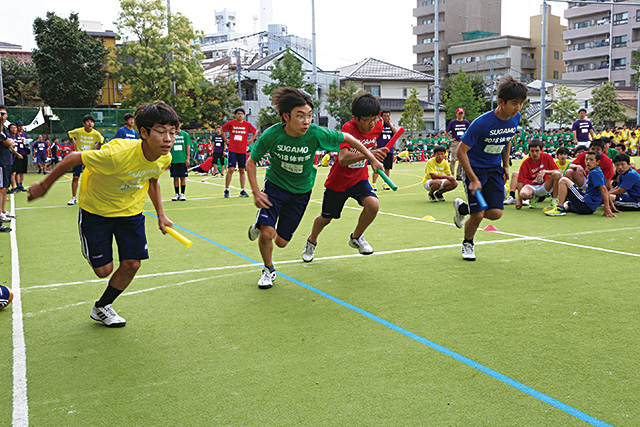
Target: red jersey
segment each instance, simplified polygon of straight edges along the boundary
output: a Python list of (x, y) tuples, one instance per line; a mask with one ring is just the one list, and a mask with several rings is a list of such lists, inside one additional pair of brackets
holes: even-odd
[[(533, 162), (530, 156), (523, 161), (520, 167), (518, 177), (518, 181), (526, 185), (537, 185), (543, 182), (534, 182), (538, 174), (543, 170), (557, 170), (558, 168), (552, 156), (546, 153), (541, 153), (540, 158), (538, 162)], [(544, 183), (550, 177), (545, 173), (543, 181)]]
[(199, 166), (203, 171), (207, 173), (211, 170), (213, 161), (213, 157), (209, 157), (200, 165)]
[(213, 144), (210, 142), (205, 145), (206, 151), (207, 154), (210, 155), (213, 153)]
[(63, 157), (65, 157), (73, 151), (73, 147), (72, 146), (67, 144), (63, 144), (62, 149)]
[(203, 155), (205, 154), (206, 144), (204, 143), (199, 143), (197, 146), (197, 151), (199, 155)]
[(256, 128), (250, 123), (244, 120), (240, 123), (236, 120), (232, 120), (222, 125), (222, 132), (229, 132), (228, 145), (228, 151), (238, 153), (247, 153), (248, 136), (251, 132), (254, 136), (257, 132)]
[[(339, 162), (339, 153), (336, 158), (325, 183), (325, 187), (338, 192), (344, 192), (351, 187), (363, 180), (368, 180), (369, 176), (366, 159), (351, 164), (346, 166), (341, 166)], [(354, 118), (342, 126), (342, 132), (352, 135), (368, 149), (375, 149), (377, 139), (383, 131), (383, 122), (379, 120), (372, 131), (367, 133), (361, 133), (358, 128)], [(359, 153), (356, 149), (351, 147), (348, 143), (344, 142), (340, 144), (340, 149), (347, 148), (352, 152)]]
[[(613, 178), (614, 174), (614, 169), (613, 164), (610, 158), (606, 154), (602, 153), (600, 161), (599, 166), (602, 170), (604, 177), (609, 180)], [(587, 152), (583, 152), (571, 163), (582, 166), (585, 172), (585, 177), (589, 172), (586, 166), (586, 158)]]

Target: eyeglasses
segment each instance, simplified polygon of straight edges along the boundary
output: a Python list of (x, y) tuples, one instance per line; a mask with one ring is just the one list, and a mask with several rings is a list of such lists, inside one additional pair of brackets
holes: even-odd
[(0, 115), (7, 115), (7, 112), (5, 111), (0, 111)]
[(313, 114), (306, 115), (300, 114), (296, 114), (295, 116), (291, 116), (300, 121), (310, 120), (308, 121), (313, 121), (315, 117), (315, 115)]
[(177, 135), (179, 133), (174, 130), (161, 129), (151, 128), (147, 128), (154, 131), (161, 135), (163, 135), (168, 134), (170, 137), (175, 138)]
[(358, 119), (362, 121), (367, 124), (374, 123), (378, 120), (378, 116), (374, 116), (376, 117), (369, 118), (365, 118), (359, 117)]

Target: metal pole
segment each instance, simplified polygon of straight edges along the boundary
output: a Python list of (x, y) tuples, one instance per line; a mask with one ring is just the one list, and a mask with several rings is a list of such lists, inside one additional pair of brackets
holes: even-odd
[[(168, 14), (167, 16), (168, 20), (168, 35), (171, 31), (171, 11), (170, 0), (167, 0), (167, 8)], [(174, 76), (172, 76), (171, 91), (172, 96), (175, 97), (176, 93), (176, 84)], [(172, 48), (169, 53), (169, 61), (173, 61), (173, 55)]]
[(434, 59), (434, 67), (435, 65), (434, 74), (434, 123), (435, 131), (439, 133), (439, 107), (440, 103), (439, 99), (440, 95), (439, 86), (439, 68), (440, 64), (439, 59), (439, 0), (435, 0), (435, 24), (434, 28), (435, 32), (434, 43), (435, 52)]
[(636, 126), (640, 126), (640, 80), (637, 85), (637, 91), (638, 89), (637, 96), (637, 113)]
[[(494, 108), (494, 59), (490, 60), (490, 90), (491, 98), (490, 96), (491, 104), (491, 108), (489, 109), (493, 110)], [(477, 60), (476, 63), (477, 65)]]
[(610, 19), (609, 40), (609, 52), (608, 77), (608, 81), (611, 81), (612, 65), (612, 45), (613, 31), (614, 7), (613, 2), (610, 6)]
[[(315, 94), (314, 98), (318, 96), (317, 68), (316, 43), (315, 17), (315, 1), (311, 0), (312, 14), (312, 78), (314, 86)], [(319, 114), (315, 114), (314, 122), (319, 125)]]
[(5, 104), (4, 95), (3, 85), (2, 72), (2, 64), (1, 66), (2, 61), (0, 57), (0, 104), (4, 105)]
[(236, 49), (236, 58), (237, 78), (238, 92), (238, 96), (242, 101), (241, 80), (241, 69), (240, 52), (240, 48)]
[(547, 9), (548, 5), (546, 0), (543, 0), (542, 32), (541, 43), (541, 77), (540, 75), (541, 87), (540, 89), (541, 93), (540, 126), (541, 131), (545, 132), (546, 108), (546, 102), (545, 98), (546, 92), (546, 69), (547, 51), (546, 47), (547, 39)]

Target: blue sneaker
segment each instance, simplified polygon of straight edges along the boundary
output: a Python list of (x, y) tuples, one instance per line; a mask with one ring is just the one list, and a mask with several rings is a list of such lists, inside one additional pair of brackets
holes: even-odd
[(225, 198), (229, 198), (229, 191), (230, 190), (226, 189), (224, 191), (224, 196)]

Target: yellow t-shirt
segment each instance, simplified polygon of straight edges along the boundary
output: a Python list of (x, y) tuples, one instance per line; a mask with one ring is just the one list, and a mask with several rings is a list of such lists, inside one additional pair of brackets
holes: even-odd
[(638, 145), (638, 138), (636, 138), (630, 137), (628, 141), (629, 148), (634, 150), (637, 149)]
[(132, 216), (142, 213), (145, 195), (148, 191), (148, 180), (158, 178), (171, 162), (171, 154), (164, 155), (155, 161), (150, 162), (144, 157), (141, 140), (113, 139), (99, 150), (91, 150), (82, 152), (82, 162), (86, 166), (81, 178), (78, 198), (80, 207), (88, 212), (105, 217)]
[(568, 158), (565, 164), (560, 164), (560, 159), (556, 159), (555, 162), (557, 166), (560, 171), (564, 171), (568, 166), (571, 163), (569, 159)]
[(432, 179), (430, 174), (434, 173), (438, 175), (443, 175), (450, 176), (451, 174), (450, 166), (447, 160), (443, 160), (441, 163), (437, 163), (436, 158), (437, 157), (433, 157), (426, 162), (425, 172), (425, 176), (422, 183), (423, 185), (427, 180)]
[(321, 166), (327, 167), (329, 164), (330, 158), (330, 154), (328, 153), (326, 154), (325, 154), (321, 160)]
[(397, 154), (397, 157), (409, 157), (409, 154), (407, 150), (406, 150), (404, 151), (403, 151)]
[(84, 127), (80, 127), (68, 132), (69, 138), (75, 138), (76, 142), (76, 151), (84, 151), (91, 150), (97, 142), (102, 143), (104, 140), (103, 136), (95, 129), (88, 133), (84, 129)]

